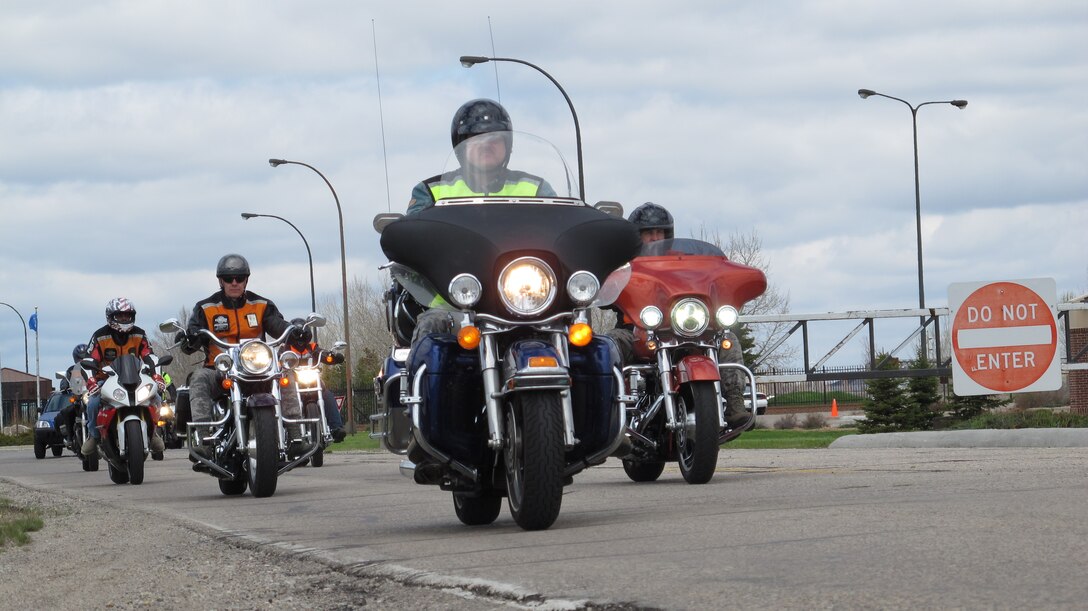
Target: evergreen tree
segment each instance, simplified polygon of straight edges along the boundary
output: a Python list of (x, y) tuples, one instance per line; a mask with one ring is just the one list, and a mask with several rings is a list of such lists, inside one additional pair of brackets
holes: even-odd
[[(907, 391), (912, 406), (904, 419), (904, 425), (913, 430), (927, 430), (932, 428), (934, 420), (939, 413), (934, 410), (940, 399), (938, 379), (932, 375), (925, 377), (911, 377), (907, 383)], [(911, 363), (911, 369), (930, 369), (931, 364), (924, 350), (919, 349), (916, 357)]]
[(744, 365), (750, 369), (754, 369), (755, 364), (761, 356), (760, 352), (756, 350), (756, 341), (753, 334), (746, 324), (738, 324), (733, 330), (738, 338), (743, 353)]
[(965, 421), (976, 417), (1003, 404), (1003, 399), (996, 395), (961, 396), (953, 393), (949, 401), (949, 405), (951, 409), (953, 417), (957, 420)]
[[(905, 423), (905, 416), (913, 411), (914, 403), (907, 395), (903, 378), (884, 377), (868, 380), (866, 383), (870, 397), (864, 402), (865, 419), (858, 422), (859, 433), (876, 433), (909, 430)], [(894, 371), (900, 369), (900, 360), (895, 358), (886, 358), (889, 354), (881, 352), (876, 358), (877, 363), (884, 361), (879, 369), (883, 371)]]

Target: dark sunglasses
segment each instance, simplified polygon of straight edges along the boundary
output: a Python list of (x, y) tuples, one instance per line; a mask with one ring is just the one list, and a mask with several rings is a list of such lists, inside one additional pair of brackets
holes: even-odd
[(244, 283), (248, 280), (248, 276), (240, 275), (233, 275), (229, 276), (218, 276), (225, 284), (233, 283), (240, 284)]

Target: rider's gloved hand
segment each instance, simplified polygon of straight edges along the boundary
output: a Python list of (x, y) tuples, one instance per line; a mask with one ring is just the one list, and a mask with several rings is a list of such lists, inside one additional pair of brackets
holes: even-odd
[(152, 375), (152, 378), (157, 384), (160, 396), (164, 396), (166, 388), (166, 384), (162, 376), (156, 373)]
[(288, 342), (293, 346), (304, 350), (309, 345), (312, 340), (312, 332), (308, 329), (297, 325), (293, 325), (288, 335)]
[(183, 352), (187, 354), (191, 354), (201, 349), (200, 344), (196, 337), (188, 334), (184, 331), (180, 331), (175, 336), (175, 341), (180, 347)]
[(86, 386), (88, 393), (92, 394), (96, 394), (98, 390), (98, 382), (94, 375), (88, 377)]

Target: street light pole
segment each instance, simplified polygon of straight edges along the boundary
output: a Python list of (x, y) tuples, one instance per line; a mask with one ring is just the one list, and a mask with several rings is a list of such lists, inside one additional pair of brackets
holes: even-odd
[(0, 302), (0, 305), (6, 306), (16, 313), (23, 325), (24, 337), (24, 353), (25, 361), (24, 365), (26, 373), (29, 373), (28, 344), (28, 336), (26, 324), (21, 314), (14, 307), (7, 303)]
[[(917, 111), (923, 106), (933, 104), (949, 104), (962, 110), (969, 103), (965, 100), (931, 101), (913, 105), (902, 99), (867, 89), (859, 89), (858, 94), (863, 100), (871, 96), (877, 96), (899, 101), (911, 109), (913, 132), (914, 168), (914, 176), (916, 203), (916, 227), (919, 309), (925, 309), (921, 223), (918, 144), (917, 119)], [(920, 319), (922, 348), (928, 356), (927, 334), (925, 328), (927, 318), (923, 315)]]
[(293, 223), (282, 217), (274, 215), (249, 213), (241, 213), (241, 217), (247, 220), (251, 218), (262, 217), (272, 218), (280, 220), (286, 223), (294, 229), (302, 239), (304, 243), (307, 252), (309, 264), (309, 274), (311, 293), (311, 312), (316, 312), (316, 303), (313, 266), (311, 250), (305, 237), (302, 233)]
[(575, 128), (578, 171), (578, 179), (581, 200), (585, 202), (584, 177), (580, 125), (574, 106), (570, 98), (559, 82), (543, 69), (529, 62), (520, 59), (476, 56), (462, 56), (458, 59), (464, 67), (469, 68), (477, 64), (492, 61), (503, 61), (523, 64), (536, 70), (549, 79), (558, 89), (565, 99), (572, 114)]
[(343, 321), (346, 345), (345, 350), (346, 363), (345, 372), (345, 379), (347, 387), (345, 402), (348, 414), (349, 432), (355, 434), (355, 418), (353, 404), (352, 370), (354, 363), (351, 354), (351, 341), (346, 268), (346, 250), (342, 208), (335, 190), (326, 176), (314, 167), (303, 162), (280, 159), (268, 159), (269, 164), (274, 168), (284, 164), (292, 164), (307, 167), (321, 177), (332, 192), (338, 213), (342, 275)]

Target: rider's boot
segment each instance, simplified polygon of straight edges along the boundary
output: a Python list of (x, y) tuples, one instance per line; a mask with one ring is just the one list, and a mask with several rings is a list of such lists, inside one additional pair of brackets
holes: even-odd
[(157, 429), (153, 433), (151, 438), (149, 441), (149, 450), (151, 451), (153, 459), (158, 460), (162, 460), (162, 454), (166, 448), (162, 438)]
[(339, 443), (345, 439), (346, 435), (346, 431), (341, 427), (333, 429), (330, 432), (334, 442)]
[(728, 431), (722, 438), (721, 443), (730, 441), (740, 436), (750, 426), (753, 415), (743, 407), (744, 403), (742, 390), (736, 384), (724, 384), (725, 388), (726, 410), (725, 414)]
[(88, 436), (82, 446), (80, 451), (83, 456), (91, 456), (95, 454), (97, 450), (98, 441), (95, 437)]

